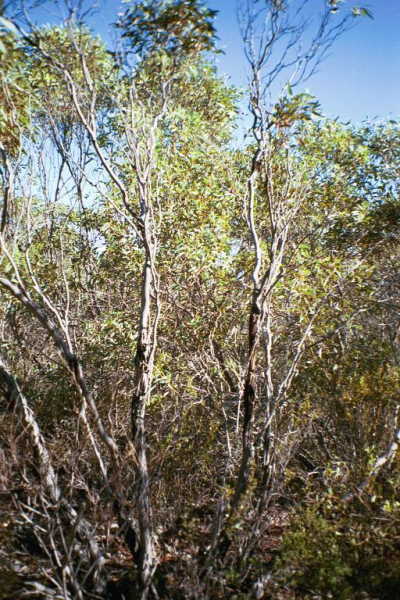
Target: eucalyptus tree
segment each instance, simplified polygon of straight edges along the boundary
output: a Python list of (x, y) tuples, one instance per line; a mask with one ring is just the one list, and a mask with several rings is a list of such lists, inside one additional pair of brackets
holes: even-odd
[[(70, 170), (78, 195), (82, 195), (82, 180), (92, 182), (87, 169), (88, 153), (75, 145), (87, 140), (96, 158), (107, 191), (94, 184), (96, 192), (107, 198), (116, 213), (126, 224), (128, 239), (144, 254), (141, 282), (141, 307), (139, 313), (132, 388), (131, 418), (133, 451), (137, 493), (138, 539), (131, 546), (141, 577), (141, 597), (147, 597), (157, 562), (153, 536), (153, 524), (147, 460), (145, 415), (151, 392), (161, 306), (160, 275), (158, 265), (159, 238), (163, 212), (160, 183), (157, 170), (159, 149), (174, 90), (190, 64), (201, 52), (213, 49), (215, 31), (212, 24), (214, 12), (201, 7), (197, 2), (178, 2), (171, 6), (155, 2), (128, 7), (119, 26), (136, 58), (132, 59), (129, 51), (121, 72), (121, 65), (113, 64), (100, 43), (89, 35), (72, 13), (65, 27), (39, 29), (30, 24), (30, 30), (24, 30), (17, 24), (20, 40), (26, 46), (31, 66), (31, 77), (36, 85), (35, 99), (39, 98), (38, 119), (48, 123), (55, 146), (61, 157), (56, 196), (61, 194), (61, 175), (64, 168)], [(99, 413), (96, 395), (90, 385), (71, 330), (69, 315), (71, 301), (69, 283), (64, 270), (65, 294), (62, 309), (47, 292), (34, 271), (29, 255), (31, 242), (27, 245), (22, 268), (14, 258), (7, 241), (2, 239), (2, 248), (6, 262), (11, 266), (12, 278), (2, 277), (1, 284), (18, 301), (31, 312), (52, 340), (70, 375), (81, 401), (80, 418), (84, 423), (106, 486), (115, 497), (115, 506), (121, 504), (113, 482), (118, 473), (120, 460), (117, 445)], [(109, 465), (114, 473), (112, 477), (96, 438), (97, 433), (109, 453)], [(84, 132), (84, 137), (71, 139), (71, 132), (78, 129)], [(29, 228), (31, 207), (28, 200), (27, 224)], [(88, 410), (94, 420), (94, 434), (88, 415)], [(30, 284), (25, 282), (25, 270)]]
[[(307, 317), (286, 355), (286, 365), (279, 368), (281, 339), (276, 315), (283, 308), (281, 290), (289, 284), (291, 270), (301, 247), (300, 236), (296, 225), (306, 212), (306, 205), (313, 192), (312, 180), (315, 174), (299, 157), (296, 148), (301, 124), (310, 121), (319, 115), (319, 104), (312, 96), (301, 91), (301, 87), (311, 78), (338, 37), (348, 30), (355, 17), (362, 15), (371, 16), (365, 8), (323, 1), (311, 10), (307, 2), (276, 2), (271, 0), (261, 3), (250, 0), (240, 5), (239, 16), (245, 53), (249, 67), (249, 109), (252, 120), (253, 151), (247, 177), (247, 189), (243, 199), (243, 210), (246, 216), (249, 242), (253, 256), (251, 271), (251, 296), (248, 326), (248, 350), (241, 380), (239, 402), (242, 408), (242, 450), (239, 470), (228, 491), (223, 493), (223, 498), (217, 511), (210, 553), (211, 563), (215, 554), (223, 556), (229, 546), (228, 526), (244, 506), (247, 494), (253, 489), (250, 502), (255, 507), (250, 546), (258, 536), (263, 514), (271, 499), (277, 482), (275, 453), (277, 442), (276, 417), (285, 405), (318, 315), (344, 271), (333, 269), (320, 295), (309, 304)], [(354, 262), (349, 274), (359, 266)], [(264, 351), (264, 360), (260, 361), (260, 350)], [(312, 234), (309, 229), (305, 234), (307, 238)]]

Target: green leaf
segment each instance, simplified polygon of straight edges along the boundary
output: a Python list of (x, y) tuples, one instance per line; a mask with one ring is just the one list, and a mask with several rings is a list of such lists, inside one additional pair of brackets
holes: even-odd
[(16, 34), (18, 34), (18, 30), (17, 29), (13, 23), (7, 19), (3, 17), (0, 17), (0, 27), (12, 32)]
[(373, 19), (373, 15), (372, 14), (367, 8), (363, 7), (356, 7), (352, 9), (352, 12), (353, 16), (357, 17), (360, 16), (366, 16), (372, 19)]
[(367, 8), (363, 7), (364, 8), (360, 8), (360, 12), (362, 16), (366, 16), (370, 18), (370, 19), (374, 19), (373, 14)]

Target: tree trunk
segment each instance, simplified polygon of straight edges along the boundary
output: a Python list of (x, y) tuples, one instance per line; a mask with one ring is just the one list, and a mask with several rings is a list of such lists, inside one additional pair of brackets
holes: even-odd
[[(131, 411), (133, 441), (136, 454), (136, 469), (138, 492), (139, 550), (138, 554), (141, 589), (141, 599), (145, 600), (148, 595), (156, 563), (156, 557), (154, 548), (152, 514), (146, 444), (146, 428), (145, 419), (147, 405), (150, 397), (153, 373), (156, 329), (158, 317), (158, 289), (154, 264), (156, 251), (155, 245), (152, 239), (150, 224), (145, 219), (145, 262), (143, 270), (141, 311), (135, 359), (135, 377)], [(153, 298), (156, 304), (156, 314), (153, 316)]]
[(248, 486), (250, 476), (251, 464), (254, 454), (253, 424), (254, 418), (254, 409), (257, 395), (256, 392), (256, 354), (262, 323), (262, 312), (259, 305), (257, 297), (254, 297), (249, 318), (248, 362), (244, 379), (244, 384), (240, 401), (243, 407), (244, 414), (243, 418), (242, 439), (242, 458), (234, 496), (231, 507), (233, 512), (238, 508), (240, 501)]

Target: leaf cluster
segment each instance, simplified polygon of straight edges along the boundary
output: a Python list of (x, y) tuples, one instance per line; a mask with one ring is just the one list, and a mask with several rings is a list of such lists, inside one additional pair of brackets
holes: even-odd
[(128, 8), (118, 23), (118, 27), (123, 30), (123, 37), (127, 39), (132, 49), (142, 56), (162, 52), (169, 56), (181, 59), (198, 53), (215, 50), (216, 31), (213, 22), (217, 12), (204, 6), (199, 0), (149, 0), (151, 1), (137, 3), (133, 6)]

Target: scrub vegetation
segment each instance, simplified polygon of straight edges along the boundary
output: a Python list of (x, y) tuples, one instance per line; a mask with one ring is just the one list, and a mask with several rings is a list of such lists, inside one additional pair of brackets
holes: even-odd
[[(154, 0), (124, 3), (113, 27), (117, 40), (113, 51), (91, 28), (94, 11), (86, 1), (65, 0), (64, 17), (58, 25), (35, 24), (35, 10), (46, 11), (46, 1), (29, 6), (17, 0), (0, 4), (0, 566), (0, 600), (31, 598), (62, 600), (400, 599), (400, 424), (399, 198), (400, 126), (394, 120), (356, 124), (327, 119), (317, 99), (306, 92), (307, 84), (341, 35), (351, 35), (352, 26), (372, 16), (368, 9), (350, 0), (242, 0), (238, 14), (249, 77), (248, 89), (237, 90), (218, 74), (213, 61), (218, 50), (214, 11), (199, 0)], [(246, 104), (249, 112), (242, 123), (239, 108)], [(243, 142), (237, 132), (248, 128)]]

